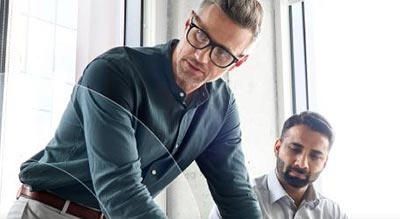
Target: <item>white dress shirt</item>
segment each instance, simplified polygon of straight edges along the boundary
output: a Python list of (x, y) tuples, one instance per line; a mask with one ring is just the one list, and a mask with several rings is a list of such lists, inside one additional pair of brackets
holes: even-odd
[[(347, 215), (340, 208), (337, 203), (323, 196), (316, 191), (314, 186), (311, 184), (306, 192), (303, 200), (298, 208), (297, 208), (293, 199), (286, 192), (278, 180), (275, 172), (254, 179), (253, 184), (253, 189), (257, 196), (264, 219), (348, 219)], [(222, 218), (215, 204), (210, 213), (209, 219), (218, 219)]]

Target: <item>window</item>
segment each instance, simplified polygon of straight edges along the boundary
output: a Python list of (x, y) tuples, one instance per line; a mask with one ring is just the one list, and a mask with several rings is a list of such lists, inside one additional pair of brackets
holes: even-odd
[[(2, 127), (1, 128), (2, 120), (2, 115), (4, 91), (4, 83), (5, 77), (4, 79), (5, 65), (5, 61), (6, 55), (5, 57), (6, 52), (7, 38), (8, 16), (8, 9), (9, 1), (7, 0), (2, 0), (0, 3), (0, 15), (1, 13), (0, 22), (1, 26), (0, 27), (0, 132), (1, 134)], [(0, 136), (0, 143), (1, 141), (1, 135)], [(1, 148), (0, 146), (0, 150), (1, 152)]]
[(144, 4), (143, 0), (138, 1), (136, 0), (125, 0), (125, 28), (124, 26), (125, 31), (124, 44), (127, 46), (133, 47), (138, 46), (142, 46), (143, 44), (143, 9)]
[(5, 72), (3, 121), (1, 142), (0, 173), (1, 190), (0, 203), (0, 218), (5, 218), (10, 206), (14, 200), (17, 189), (20, 184), (17, 175), (21, 163), (44, 147), (52, 135), (69, 98), (75, 79), (76, 41), (77, 33), (77, 0), (14, 0), (10, 1), (8, 30), (7, 55)]
[(347, 212), (350, 218), (398, 218), (400, 214), (397, 210), (397, 198), (400, 194), (400, 190), (398, 186), (399, 177), (396, 173), (398, 165), (396, 161), (400, 150), (397, 143), (400, 106), (397, 102), (400, 97), (398, 55), (400, 48), (400, 33), (396, 30), (400, 16), (397, 10), (400, 6), (400, 2), (393, 0), (386, 0), (381, 2), (363, 1), (359, 0), (351, 1), (337, 0), (339, 1), (305, 1), (305, 9), (307, 33), (307, 45), (309, 100), (310, 109), (324, 114), (332, 124), (336, 133), (336, 140), (332, 149), (328, 163), (320, 181), (321, 190), (324, 195), (337, 201)]
[(306, 42), (305, 21), (304, 6), (304, 2), (300, 2), (289, 5), (289, 16), (290, 28), (291, 58), (292, 72), (293, 112), (297, 113), (305, 110), (309, 109), (308, 102), (308, 94), (307, 61)]

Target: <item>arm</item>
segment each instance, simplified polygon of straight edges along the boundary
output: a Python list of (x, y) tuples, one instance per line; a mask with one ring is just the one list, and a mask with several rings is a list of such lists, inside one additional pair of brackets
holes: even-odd
[(248, 219), (257, 218), (261, 218), (260, 210), (255, 196), (250, 185), (247, 169), (246, 170), (244, 156), (240, 145), (241, 141), (241, 134), (237, 108), (233, 97), (231, 97), (229, 105), (223, 125), (217, 136), (212, 143), (196, 160), (197, 164), (207, 180), (213, 198), (217, 205), (222, 218), (244, 218)]
[(81, 80), (81, 85), (76, 87), (74, 103), (77, 110), (81, 112), (82, 120), (85, 136), (90, 172), (96, 196), (104, 213), (106, 214), (107, 218), (150, 218), (166, 218), (166, 216), (155, 203), (146, 187), (142, 184), (141, 171), (140, 155), (138, 154), (137, 143), (134, 135), (135, 131), (132, 126), (133, 120), (130, 110), (132, 107), (133, 89), (129, 83), (129, 78), (118, 71), (118, 69), (105, 60), (97, 59), (88, 66)]

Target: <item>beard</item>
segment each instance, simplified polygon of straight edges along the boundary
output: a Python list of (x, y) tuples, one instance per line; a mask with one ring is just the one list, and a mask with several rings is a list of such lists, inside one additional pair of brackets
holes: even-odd
[[(277, 171), (280, 176), (284, 179), (286, 183), (295, 188), (302, 188), (314, 182), (318, 177), (320, 173), (320, 172), (313, 174), (313, 175), (305, 170), (294, 166), (290, 166), (285, 164), (284, 161), (277, 157)], [(304, 179), (294, 176), (290, 175), (291, 172), (297, 172), (297, 173), (305, 175)]]
[[(206, 77), (205, 75), (194, 75), (190, 72), (191, 71), (184, 66), (189, 64), (186, 63), (185, 65), (185, 60), (183, 59), (178, 62), (178, 63), (175, 74), (175, 77), (178, 82), (178, 84), (186, 88), (197, 87), (198, 87), (205, 83), (207, 78)], [(196, 62), (194, 61), (193, 61), (191, 62)]]

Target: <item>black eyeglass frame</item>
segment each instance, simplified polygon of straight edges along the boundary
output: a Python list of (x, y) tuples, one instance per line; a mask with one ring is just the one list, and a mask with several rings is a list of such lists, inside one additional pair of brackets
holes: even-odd
[[(207, 47), (211, 46), (211, 49), (209, 53), (209, 57), (213, 64), (220, 68), (224, 68), (228, 67), (234, 63), (237, 63), (239, 60), (239, 58), (238, 58), (234, 55), (227, 49), (223, 46), (213, 41), (209, 36), (207, 32), (206, 32), (194, 23), (193, 21), (196, 15), (195, 15), (193, 11), (193, 17), (192, 15), (191, 21), (189, 25), (189, 28), (186, 34), (186, 39), (187, 41), (193, 48), (201, 50)], [(229, 64), (222, 66), (215, 63), (211, 57), (211, 55), (215, 47), (223, 48), (221, 49), (225, 50), (233, 59)], [(200, 30), (200, 31), (207, 36), (209, 42), (205, 46), (201, 47), (194, 46), (190, 41), (189, 39), (189, 35), (190, 31), (194, 28), (196, 28)]]

